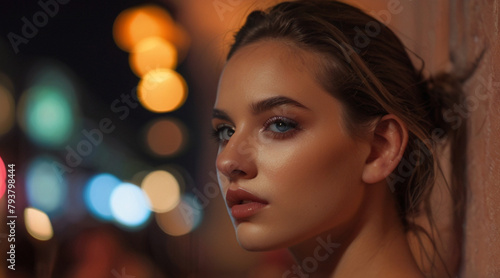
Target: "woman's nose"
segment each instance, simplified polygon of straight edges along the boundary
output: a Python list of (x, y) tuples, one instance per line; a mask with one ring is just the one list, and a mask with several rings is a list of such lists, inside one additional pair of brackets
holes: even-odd
[(246, 138), (239, 141), (238, 135), (235, 133), (224, 147), (219, 152), (216, 162), (216, 166), (219, 172), (228, 178), (232, 181), (236, 179), (250, 179), (256, 176), (257, 172), (255, 161), (255, 147), (250, 140)]

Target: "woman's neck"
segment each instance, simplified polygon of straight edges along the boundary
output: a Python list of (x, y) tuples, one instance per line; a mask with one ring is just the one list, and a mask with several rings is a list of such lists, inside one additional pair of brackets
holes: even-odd
[[(367, 201), (356, 219), (342, 227), (336, 227), (290, 248), (289, 249), (298, 264), (302, 269), (302, 273), (294, 273), (291, 277), (329, 277), (333, 278), (354, 277), (423, 277), (415, 262), (407, 241), (406, 235), (396, 210), (393, 199), (389, 190), (377, 198), (373, 197), (377, 192), (367, 192)], [(291, 272), (298, 272), (297, 268)]]

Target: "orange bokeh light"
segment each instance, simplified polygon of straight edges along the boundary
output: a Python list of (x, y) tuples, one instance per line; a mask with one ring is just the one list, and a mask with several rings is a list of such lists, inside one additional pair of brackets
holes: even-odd
[(29, 234), (33, 237), (39, 240), (44, 241), (50, 240), (54, 234), (51, 222), (47, 214), (40, 210), (33, 208), (29, 207), (24, 209), (24, 220), (26, 228)]
[(149, 71), (161, 68), (165, 68), (174, 69), (177, 64), (177, 51), (174, 45), (167, 41), (159, 37), (153, 37), (142, 40), (133, 47), (129, 60), (131, 67), (135, 74), (140, 77), (144, 75)]
[(127, 9), (120, 13), (116, 19), (113, 28), (113, 33), (115, 41), (119, 47), (126, 51), (130, 51), (139, 41), (149, 37), (167, 37), (167, 34), (172, 32), (171, 29), (174, 24), (170, 15), (166, 10), (154, 5), (148, 5)]
[(170, 42), (175, 46), (183, 58), (190, 43), (189, 37), (182, 27), (176, 24), (168, 12), (164, 9), (155, 5), (146, 5), (141, 7), (130, 8), (120, 13), (114, 22), (113, 31), (114, 40), (119, 47), (125, 51), (129, 52), (142, 40), (152, 37), (160, 37)]
[(162, 113), (174, 111), (184, 104), (187, 97), (187, 86), (182, 76), (173, 70), (169, 69), (159, 69), (150, 71), (145, 75), (144, 75), (139, 84), (138, 91), (138, 97), (142, 105), (147, 109), (153, 112)]
[(151, 209), (152, 210), (159, 213), (167, 212), (173, 209), (177, 206), (180, 201), (180, 187), (178, 182), (174, 176), (170, 173), (166, 171), (161, 170), (157, 170), (150, 173), (145, 177), (141, 184), (141, 187), (148, 197), (150, 201)]
[(146, 136), (147, 145), (151, 150), (154, 154), (161, 156), (167, 156), (175, 154), (181, 150), (185, 143), (186, 132), (184, 127), (181, 122), (169, 119), (162, 119), (155, 122), (148, 128)]

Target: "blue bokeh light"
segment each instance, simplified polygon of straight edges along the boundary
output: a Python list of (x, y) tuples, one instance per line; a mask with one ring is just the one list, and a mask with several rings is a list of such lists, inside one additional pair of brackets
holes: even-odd
[(107, 221), (112, 221), (114, 218), (111, 210), (111, 206), (110, 201), (112, 192), (121, 182), (118, 178), (110, 174), (105, 173), (99, 174), (90, 179), (86, 185), (84, 192), (84, 197), (85, 203), (87, 207), (92, 214), (99, 219)]
[(130, 228), (138, 228), (144, 225), (149, 219), (151, 214), (149, 201), (146, 195), (138, 186), (128, 183), (122, 183), (114, 189), (111, 195), (111, 211), (116, 221), (122, 226)]

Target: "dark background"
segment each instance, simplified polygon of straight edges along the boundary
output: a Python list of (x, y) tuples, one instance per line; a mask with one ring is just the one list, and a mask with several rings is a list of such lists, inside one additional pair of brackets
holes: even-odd
[[(78, 87), (79, 114), (85, 119), (84, 127), (96, 127), (101, 118), (110, 118), (116, 126), (115, 132), (103, 139), (105, 144), (112, 145), (124, 157), (152, 168), (162, 165), (174, 163), (184, 169), (188, 188), (195, 186), (195, 165), (198, 158), (199, 148), (196, 140), (199, 136), (195, 104), (189, 100), (194, 94), (190, 90), (186, 103), (179, 109), (167, 115), (181, 120), (188, 127), (189, 140), (184, 152), (172, 158), (161, 158), (150, 155), (137, 136), (147, 122), (160, 116), (150, 112), (140, 106), (130, 111), (131, 115), (123, 120), (110, 110), (111, 103), (123, 94), (132, 94), (139, 81), (130, 68), (128, 62), (128, 53), (122, 50), (115, 44), (112, 34), (113, 22), (122, 10), (142, 4), (153, 3), (167, 8), (175, 20), (176, 15), (175, 6), (165, 2), (124, 0), (116, 1), (84, 1), (72, 0), (60, 5), (57, 14), (49, 19), (46, 25), (38, 28), (38, 33), (27, 44), (21, 43), (18, 47), (20, 51), (16, 54), (8, 38), (10, 32), (23, 37), (23, 16), (33, 23), (33, 15), (43, 9), (36, 1), (8, 1), (2, 0), (0, 4), (0, 71), (9, 77), (13, 84), (13, 92), (16, 103), (27, 84), (31, 68), (41, 61), (49, 60), (66, 68)], [(101, 277), (97, 269), (86, 267), (83, 263), (91, 246), (109, 243), (111, 251), (106, 255), (106, 245), (99, 251), (105, 260), (111, 258), (116, 266), (127, 265), (130, 273), (134, 266), (123, 262), (144, 259), (142, 267), (148, 269), (150, 277), (188, 277), (197, 274), (197, 239), (191, 235), (175, 238), (166, 236), (151, 220), (145, 228), (135, 231), (127, 231), (110, 224), (100, 222), (87, 215), (82, 220), (72, 224), (68, 219), (52, 222), (57, 239), (50, 242), (39, 242), (30, 238), (26, 232), (21, 217), (17, 223), (16, 234), (16, 271), (7, 273), (9, 277), (56, 277), (75, 277), (86, 274), (90, 277)], [(17, 204), (26, 204), (25, 193), (22, 188), (22, 176), (27, 160), (38, 154), (48, 153), (64, 161), (66, 153), (62, 151), (44, 150), (32, 144), (16, 124), (10, 132), (0, 138), (0, 149), (5, 163), (16, 163), (18, 178)], [(120, 160), (104, 162), (110, 164), (108, 169), (83, 163), (78, 171), (89, 174), (106, 171), (111, 172), (121, 178), (129, 178), (133, 174), (111, 167)], [(190, 74), (182, 63), (176, 69), (186, 80), (190, 87)], [(122, 268), (105, 269), (103, 277), (115, 277), (117, 273), (122, 274)], [(2, 238), (2, 255), (7, 246)], [(1, 267), (7, 270), (4, 259)]]

